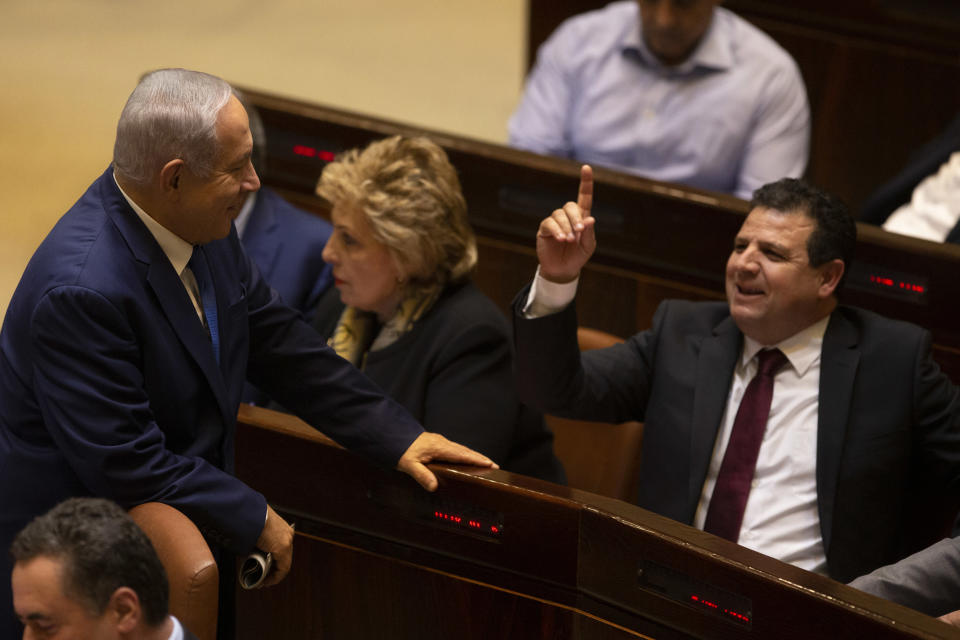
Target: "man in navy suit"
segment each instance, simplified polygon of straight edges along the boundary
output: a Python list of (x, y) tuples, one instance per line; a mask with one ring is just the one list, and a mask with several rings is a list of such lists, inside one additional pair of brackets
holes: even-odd
[[(31, 519), (69, 496), (97, 495), (113, 499), (125, 508), (153, 500), (169, 504), (189, 516), (210, 540), (237, 554), (257, 548), (273, 553), (277, 570), (270, 583), (284, 578), (292, 560), (292, 530), (258, 493), (231, 476), (237, 408), (246, 378), (343, 445), (388, 466), (395, 466), (432, 490), (437, 480), (423, 464), (435, 458), (490, 466), (488, 459), (437, 435), (425, 433), (417, 422), (326, 346), (293, 309), (283, 304), (245, 254), (232, 224), (247, 195), (261, 186), (251, 163), (252, 143), (246, 113), (226, 82), (213, 76), (185, 70), (162, 70), (145, 76), (127, 101), (118, 124), (113, 163), (60, 220), (34, 254), (9, 305), (0, 338), (0, 550)], [(18, 634), (10, 609), (9, 581), (1, 580), (0, 638)], [(9, 575), (9, 559), (3, 554), (0, 575)]]
[(738, 411), (758, 370), (761, 351), (780, 350), (786, 361), (772, 374), (772, 388), (750, 469), (743, 468), (741, 511), (728, 539), (802, 568), (847, 581), (900, 558), (913, 530), (925, 524), (907, 516), (915, 497), (941, 491), (944, 504), (960, 494), (960, 393), (930, 358), (930, 334), (921, 328), (837, 303), (836, 292), (848, 268), (857, 230), (845, 207), (830, 196), (798, 180), (784, 179), (756, 190), (750, 211), (736, 237), (726, 268), (726, 302), (665, 301), (656, 312), (652, 327), (611, 348), (581, 353), (577, 350), (574, 299), (579, 272), (595, 249), (591, 169), (583, 167), (580, 196), (542, 221), (536, 242), (540, 266), (532, 288), (518, 297), (515, 318), (518, 381), (522, 399), (539, 409), (566, 417), (616, 422), (645, 421), (639, 483), (640, 506), (702, 529), (711, 529), (712, 511), (723, 469), (741, 463), (747, 448), (733, 446), (730, 466), (726, 454), (736, 428)]

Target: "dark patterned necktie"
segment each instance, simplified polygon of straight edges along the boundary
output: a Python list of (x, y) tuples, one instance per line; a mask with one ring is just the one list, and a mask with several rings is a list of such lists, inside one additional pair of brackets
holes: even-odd
[(210, 270), (203, 250), (199, 245), (194, 247), (193, 253), (188, 265), (193, 273), (198, 285), (203, 313), (207, 324), (207, 328), (217, 362), (219, 363), (219, 340), (216, 295)]
[(709, 505), (704, 530), (734, 542), (738, 540), (745, 507), (753, 479), (758, 456), (770, 411), (775, 374), (788, 360), (779, 349), (763, 350), (758, 353), (758, 371), (747, 387), (740, 404)]

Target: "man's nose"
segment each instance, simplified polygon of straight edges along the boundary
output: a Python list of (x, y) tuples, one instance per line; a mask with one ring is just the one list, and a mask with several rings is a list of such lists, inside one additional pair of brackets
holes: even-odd
[(259, 190), (261, 185), (259, 177), (254, 168), (252, 163), (248, 163), (248, 169), (247, 173), (244, 177), (244, 181), (243, 185), (246, 190), (251, 192)]
[(757, 252), (754, 248), (748, 247), (741, 253), (737, 254), (736, 263), (737, 268), (744, 271), (754, 272), (758, 269)]

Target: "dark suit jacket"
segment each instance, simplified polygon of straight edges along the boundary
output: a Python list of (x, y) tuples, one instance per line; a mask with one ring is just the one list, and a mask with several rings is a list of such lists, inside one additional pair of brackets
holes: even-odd
[[(263, 187), (256, 193), (256, 199), (241, 240), (246, 251), (268, 284), (278, 292), (285, 303), (301, 312), (307, 321), (312, 319), (321, 296), (332, 284), (332, 268), (322, 260), (322, 251), (332, 231), (332, 226), (325, 220), (295, 207), (269, 188)], [(248, 384), (241, 397), (244, 402), (265, 406), (271, 401), (267, 394)]]
[[(909, 324), (893, 321), (862, 310), (841, 307), (833, 313), (824, 338), (821, 362), (817, 462), (818, 509), (830, 576), (845, 582), (897, 559), (908, 525), (904, 518), (913, 494), (926, 489), (960, 492), (960, 396), (929, 356), (929, 333)], [(616, 423), (628, 420), (644, 421), (639, 505), (687, 524), (692, 524), (743, 339), (725, 304), (670, 301), (660, 305), (651, 328), (612, 348), (581, 353), (577, 349), (574, 305), (559, 313), (530, 321), (515, 313), (518, 386), (523, 400), (548, 413)], [(527, 298), (525, 291), (518, 298), (518, 306)]]
[[(166, 502), (188, 515), (210, 539), (236, 553), (249, 552), (263, 528), (265, 498), (231, 476), (237, 408), (244, 379), (248, 377), (340, 443), (391, 466), (422, 430), (408, 413), (332, 352), (309, 326), (268, 287), (245, 254), (235, 233), (204, 247), (215, 283), (220, 331), (220, 364), (182, 283), (158, 244), (124, 199), (108, 169), (55, 226), (33, 256), (10, 303), (0, 336), (0, 545), (5, 550), (14, 534), (29, 520), (70, 495), (96, 495), (111, 498), (126, 508), (148, 501)], [(9, 566), (6, 552), (0, 564)], [(1, 605), (9, 611), (8, 596)]]
[(278, 292), (285, 303), (302, 312), (307, 320), (311, 319), (321, 296), (332, 284), (332, 268), (322, 260), (321, 253), (332, 231), (332, 226), (325, 220), (295, 207), (269, 188), (263, 187), (256, 193), (256, 199), (241, 240), (249, 256), (258, 267), (264, 279)]
[(943, 540), (894, 564), (883, 567), (852, 582), (850, 586), (915, 609), (932, 616), (939, 616), (960, 609), (960, 538)]
[[(507, 470), (563, 484), (566, 480), (562, 466), (552, 450), (553, 437), (540, 414), (519, 402), (513, 379), (509, 323), (500, 310), (471, 283), (448, 286), (433, 306), (409, 332), (384, 349), (368, 353), (363, 372), (389, 395), (407, 408), (426, 428), (483, 453)], [(344, 307), (336, 290), (332, 288), (321, 300), (314, 325), (325, 339), (332, 335)]]

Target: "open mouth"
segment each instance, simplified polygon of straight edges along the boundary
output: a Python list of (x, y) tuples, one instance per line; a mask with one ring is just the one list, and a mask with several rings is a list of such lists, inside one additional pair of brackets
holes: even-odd
[(739, 284), (736, 285), (737, 291), (740, 295), (749, 296), (757, 296), (764, 295), (765, 291), (762, 289), (754, 287), (750, 287), (743, 285)]

